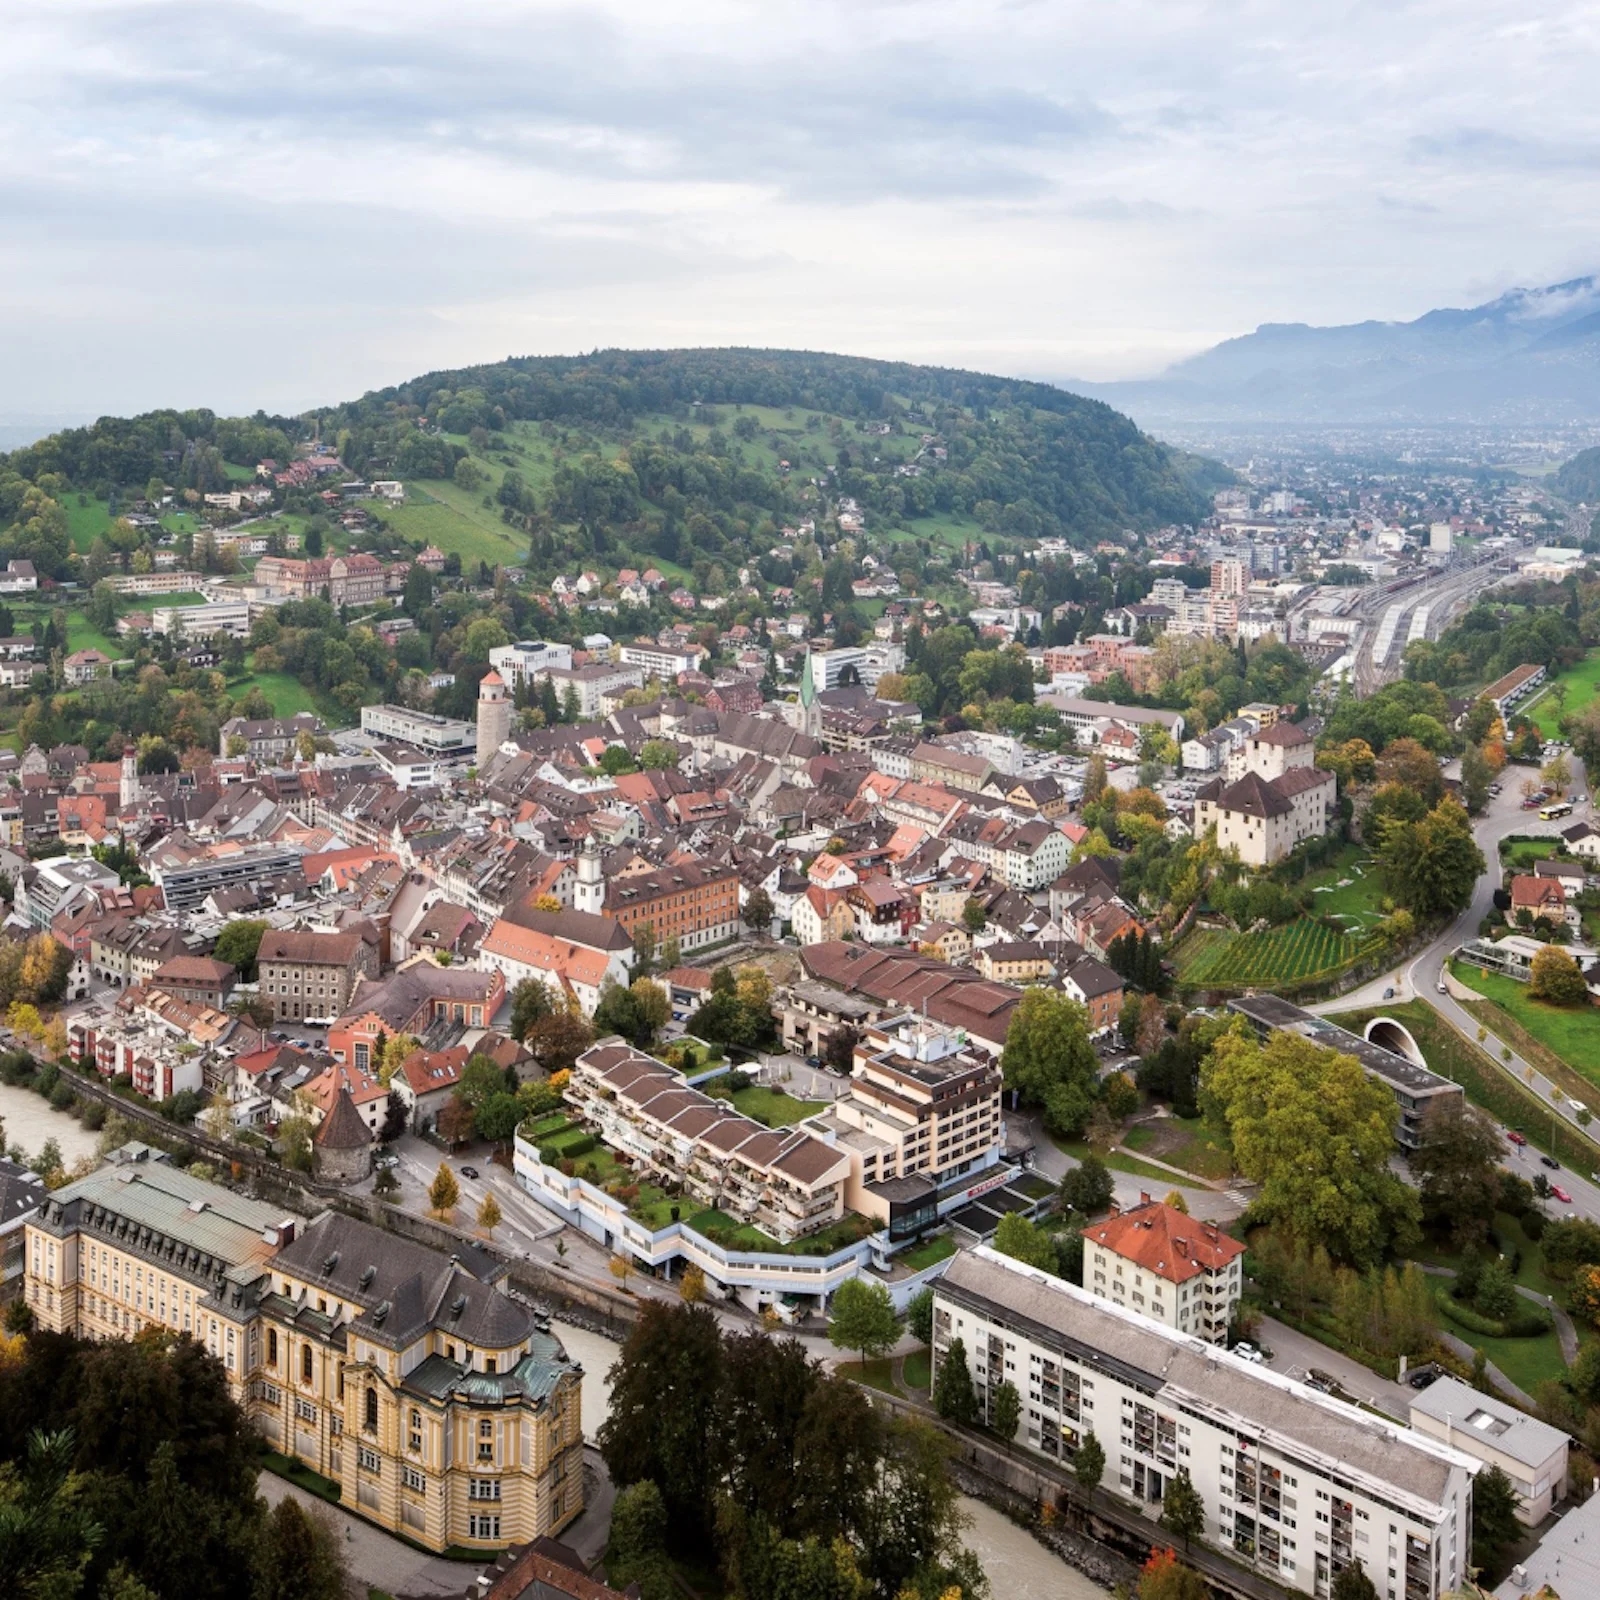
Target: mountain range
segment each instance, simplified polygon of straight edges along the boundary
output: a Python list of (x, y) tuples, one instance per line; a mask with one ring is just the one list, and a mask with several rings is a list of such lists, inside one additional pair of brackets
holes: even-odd
[(1451, 424), (1560, 423), (1600, 418), (1600, 276), (1588, 276), (1541, 288), (1517, 288), (1472, 309), (1436, 309), (1410, 322), (1368, 322), (1332, 327), (1270, 323), (1175, 364), (1153, 379), (1113, 383), (1061, 382), (1069, 390), (1106, 401), (1147, 427), (1176, 423), (1231, 422)]

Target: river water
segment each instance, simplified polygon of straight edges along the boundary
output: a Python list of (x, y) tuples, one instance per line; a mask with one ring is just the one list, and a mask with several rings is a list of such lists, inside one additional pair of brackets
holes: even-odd
[[(1107, 1592), (1050, 1552), (998, 1511), (970, 1497), (962, 1497), (962, 1508), (972, 1521), (963, 1541), (978, 1557), (989, 1578), (993, 1600), (1103, 1600)], [(620, 1348), (613, 1340), (556, 1320), (552, 1327), (572, 1358), (583, 1364), (582, 1418), (585, 1435), (591, 1439), (609, 1409), (610, 1387), (605, 1378)]]
[(81, 1158), (95, 1155), (98, 1135), (84, 1129), (76, 1119), (64, 1112), (53, 1109), (43, 1097), (19, 1086), (0, 1084), (0, 1122), (4, 1126), (4, 1146), (20, 1145), (30, 1156), (36, 1155), (50, 1138), (55, 1138), (68, 1168)]

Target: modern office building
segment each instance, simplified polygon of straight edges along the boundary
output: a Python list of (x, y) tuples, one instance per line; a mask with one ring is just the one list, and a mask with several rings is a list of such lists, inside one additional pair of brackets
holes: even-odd
[(1566, 1433), (1456, 1379), (1442, 1376), (1415, 1395), (1408, 1406), (1411, 1426), (1491, 1466), (1499, 1467), (1509, 1478), (1516, 1493), (1518, 1518), (1530, 1527), (1537, 1527), (1566, 1496), (1570, 1439)]
[(1187, 1472), (1205, 1507), (1204, 1539), (1280, 1586), (1325, 1597), (1340, 1570), (1358, 1560), (1385, 1600), (1434, 1600), (1463, 1585), (1471, 1543), (1471, 1484), (1480, 1463), (1443, 1442), (1334, 1399), (983, 1246), (958, 1255), (934, 1286), (934, 1375), (961, 1340), (984, 1416), (1001, 1384), (1011, 1382), (1022, 1400), (1018, 1442), (1055, 1463), (1069, 1463), (1091, 1431), (1106, 1453), (1106, 1485), (1150, 1515), (1154, 1539), (1167, 1487), (1180, 1471)]
[(451, 756), (470, 756), (476, 751), (477, 731), (473, 723), (435, 715), (392, 704), (362, 706), (361, 727), (363, 732), (383, 741), (400, 742), (432, 755)]

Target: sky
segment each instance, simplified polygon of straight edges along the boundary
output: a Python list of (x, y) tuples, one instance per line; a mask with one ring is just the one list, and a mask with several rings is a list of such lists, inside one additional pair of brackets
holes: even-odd
[(1036, 377), (1132, 378), (1263, 322), (1398, 319), (1600, 269), (1599, 8), (1566, 0), (1334, 3), (1323, 0), (804, 0), (428, 0), (0, 0), (0, 422), (122, 413), (164, 405), (295, 412), (438, 368), (518, 354), (575, 353), (602, 346), (775, 345), (926, 361)]

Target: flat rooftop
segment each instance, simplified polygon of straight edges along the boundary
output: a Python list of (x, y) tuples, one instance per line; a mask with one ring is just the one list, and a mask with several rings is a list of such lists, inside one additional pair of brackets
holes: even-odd
[(1274, 995), (1261, 995), (1228, 1000), (1228, 1007), (1265, 1029), (1293, 1032), (1340, 1053), (1354, 1056), (1365, 1070), (1414, 1096), (1460, 1092), (1458, 1084), (1368, 1040)]

